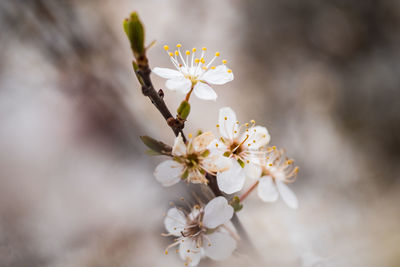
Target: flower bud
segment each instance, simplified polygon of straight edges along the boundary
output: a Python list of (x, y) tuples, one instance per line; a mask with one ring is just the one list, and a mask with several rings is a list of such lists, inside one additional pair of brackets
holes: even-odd
[(131, 46), (132, 49), (135, 54), (136, 55), (140, 55), (144, 53), (145, 47), (144, 45), (145, 33), (143, 25), (139, 18), (137, 12), (132, 12), (134, 13), (131, 13), (130, 17), (124, 20), (123, 24), (124, 30), (130, 42)]
[(240, 198), (238, 196), (234, 196), (236, 197), (233, 197), (229, 204), (233, 207), (234, 211), (236, 212), (240, 211), (243, 207), (243, 206), (240, 202)]

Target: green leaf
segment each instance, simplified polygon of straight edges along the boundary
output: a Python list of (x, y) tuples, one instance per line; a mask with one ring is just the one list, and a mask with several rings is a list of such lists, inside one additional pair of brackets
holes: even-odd
[(243, 207), (243, 206), (240, 202), (240, 198), (237, 196), (235, 196), (231, 199), (230, 204), (233, 208), (235, 212), (239, 212)]
[(191, 107), (188, 101), (184, 100), (184, 102), (183, 100), (177, 110), (178, 115), (181, 119), (186, 120), (190, 113), (190, 111)]
[(172, 148), (164, 143), (160, 141), (158, 141), (148, 136), (141, 136), (140, 138), (145, 145), (154, 153), (157, 155), (171, 155)]

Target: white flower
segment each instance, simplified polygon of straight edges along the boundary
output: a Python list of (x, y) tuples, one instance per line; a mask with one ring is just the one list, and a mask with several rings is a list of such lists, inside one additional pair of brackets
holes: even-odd
[(234, 231), (227, 226), (231, 219), (234, 211), (225, 198), (220, 196), (213, 199), (204, 207), (197, 205), (194, 206), (189, 213), (182, 209), (175, 208), (171, 208), (168, 212), (164, 221), (165, 227), (169, 233), (167, 236), (176, 236), (175, 242), (166, 248), (165, 254), (168, 254), (168, 249), (175, 246), (179, 245), (179, 249), (175, 251), (179, 253), (181, 259), (185, 261), (185, 265), (196, 266), (203, 257), (208, 257), (214, 260), (223, 260), (229, 257), (236, 248), (236, 240), (231, 236)]
[(294, 167), (293, 160), (282, 157), (284, 156), (283, 150), (276, 150), (275, 147), (267, 158), (262, 163), (259, 169), (260, 176), (257, 190), (260, 198), (265, 202), (275, 202), (278, 198), (280, 194), (283, 200), (290, 208), (297, 209), (298, 205), (298, 201), (297, 198), (293, 192), (286, 184), (293, 182), (298, 172), (298, 167)]
[(223, 64), (216, 66), (211, 66), (215, 59), (221, 55), (217, 51), (214, 56), (207, 65), (204, 58), (206, 49), (205, 47), (202, 48), (202, 52), (200, 58), (196, 58), (196, 48), (192, 48), (192, 56), (190, 57), (191, 52), (188, 49), (183, 56), (180, 47), (181, 49), (181, 44), (177, 44), (177, 50), (173, 53), (169, 51), (169, 46), (164, 46), (164, 48), (170, 56), (171, 61), (177, 70), (166, 68), (161, 68), (157, 67), (152, 70), (155, 74), (163, 78), (167, 79), (166, 83), (166, 87), (171, 90), (178, 91), (184, 94), (190, 95), (193, 91), (198, 98), (206, 100), (215, 100), (218, 96), (210, 86), (210, 84), (221, 85), (233, 80), (234, 77), (232, 71), (226, 67), (226, 60), (222, 60)]
[(172, 159), (164, 161), (157, 166), (154, 173), (157, 180), (164, 186), (170, 186), (178, 183), (181, 179), (193, 183), (200, 183), (207, 184), (208, 182), (205, 176), (206, 173), (214, 174), (228, 170), (231, 164), (229, 160), (221, 155), (218, 151), (208, 149), (208, 147), (215, 138), (213, 134), (209, 132), (206, 132), (194, 138), (191, 138), (187, 144), (184, 143), (180, 134), (176, 139), (172, 151)]
[(220, 140), (213, 141), (215, 148), (231, 159), (232, 167), (226, 171), (217, 173), (217, 180), (220, 190), (228, 194), (234, 193), (242, 189), (245, 181), (246, 176), (257, 178), (254, 172), (254, 164), (258, 158), (261, 158), (266, 155), (266, 152), (261, 150), (264, 146), (268, 144), (270, 140), (270, 136), (267, 129), (261, 126), (256, 126), (254, 120), (251, 121), (251, 124), (247, 123), (242, 125), (237, 121), (235, 112), (229, 107), (220, 108), (219, 115), (219, 124), (217, 125), (221, 136)]

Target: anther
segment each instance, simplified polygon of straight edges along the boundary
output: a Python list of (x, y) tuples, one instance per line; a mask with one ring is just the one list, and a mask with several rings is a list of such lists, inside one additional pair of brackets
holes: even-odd
[(168, 255), (168, 251), (166, 249), (165, 251), (165, 255)]
[(179, 48), (183, 46), (181, 44), (177, 44), (176, 47)]
[(245, 126), (248, 127), (249, 125), (249, 123), (245, 123)]
[(232, 73), (232, 70), (230, 69), (227, 70), (228, 73)]
[(169, 46), (168, 45), (164, 45), (163, 49), (164, 48), (167, 52), (169, 50)]
[(200, 61), (202, 61), (200, 62), (204, 64), (205, 63), (205, 59), (203, 58), (202, 57)]
[(190, 249), (188, 249), (187, 252), (190, 253)]
[(218, 123), (216, 126), (217, 128), (221, 126), (219, 125)]
[(224, 117), (224, 120), (227, 120), (227, 117)]
[(222, 60), (222, 63), (225, 64), (227, 63), (227, 60)]
[(207, 70), (207, 67), (203, 66), (202, 68), (203, 70)]
[(249, 121), (253, 124), (255, 124), (255, 120), (253, 120)]
[(190, 133), (188, 135), (189, 140), (191, 138), (192, 138), (193, 135)]
[(256, 143), (256, 140), (253, 140), (253, 143)]
[(176, 55), (177, 55), (178, 57), (179, 53), (176, 49), (175, 54)]
[(276, 146), (273, 146), (272, 149), (275, 150), (276, 150)]
[(172, 57), (173, 55), (173, 53), (171, 52), (169, 52), (169, 56)]
[(221, 56), (220, 55), (220, 52), (216, 52), (215, 55), (217, 57)]
[(269, 166), (272, 167), (274, 165), (271, 163), (269, 163)]
[(197, 51), (196, 50), (198, 49), (194, 48), (192, 50), (193, 53)]
[(195, 61), (195, 63), (199, 63), (200, 61), (200, 59), (196, 58)]
[(185, 55), (190, 55), (190, 51), (188, 50), (187, 49), (185, 53), (187, 54)]
[(208, 49), (206, 47), (202, 47), (202, 50), (205, 51)]
[(211, 66), (211, 70), (212, 68), (214, 71), (215, 67), (216, 66)]

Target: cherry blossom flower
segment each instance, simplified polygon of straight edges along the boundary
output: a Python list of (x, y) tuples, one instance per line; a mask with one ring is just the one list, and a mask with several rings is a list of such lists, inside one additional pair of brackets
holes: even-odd
[(213, 199), (205, 206), (197, 205), (193, 206), (189, 212), (185, 210), (174, 207), (169, 210), (165, 218), (164, 223), (165, 227), (168, 232), (165, 236), (176, 236), (174, 243), (167, 247), (165, 253), (168, 254), (168, 249), (179, 245), (179, 249), (176, 250), (184, 261), (186, 266), (196, 266), (203, 257), (208, 257), (214, 260), (223, 260), (229, 257), (236, 248), (236, 240), (232, 237), (235, 232), (228, 225), (233, 215), (233, 209), (224, 197), (220, 196)]
[(232, 71), (226, 67), (226, 60), (222, 60), (223, 64), (216, 66), (212, 66), (212, 63), (221, 55), (217, 51), (214, 56), (207, 64), (204, 57), (207, 49), (203, 47), (199, 58), (196, 57), (196, 48), (193, 48), (191, 53), (188, 49), (183, 56), (181, 49), (182, 45), (178, 43), (177, 48), (174, 52), (169, 52), (169, 48), (166, 44), (164, 48), (169, 55), (172, 63), (177, 70), (166, 68), (161, 68), (157, 67), (152, 70), (155, 74), (163, 78), (167, 79), (166, 86), (168, 89), (190, 95), (193, 91), (198, 98), (206, 100), (216, 100), (217, 96), (215, 92), (210, 86), (210, 84), (217, 85), (221, 85), (226, 83), (232, 81), (234, 77)]
[(259, 173), (259, 183), (257, 189), (259, 197), (265, 202), (275, 202), (280, 195), (285, 203), (291, 208), (296, 209), (298, 208), (298, 201), (296, 196), (293, 192), (287, 185), (289, 183), (294, 182), (299, 169), (293, 165), (294, 161), (285, 157), (283, 150), (278, 150), (274, 147), (270, 153), (261, 164), (257, 172)]
[(176, 139), (172, 151), (172, 159), (160, 163), (156, 168), (154, 174), (157, 180), (164, 186), (170, 186), (175, 184), (182, 180), (193, 183), (207, 184), (206, 173), (214, 174), (228, 170), (231, 164), (227, 158), (222, 156), (220, 152), (214, 150), (210, 150), (208, 147), (215, 138), (211, 132), (206, 132), (196, 137), (190, 138), (187, 144), (185, 144), (180, 134)]
[(219, 110), (219, 124), (217, 125), (221, 136), (219, 140), (215, 140), (213, 144), (218, 151), (222, 151), (223, 155), (231, 159), (232, 165), (227, 171), (217, 173), (217, 180), (220, 190), (228, 194), (231, 194), (241, 190), (244, 184), (246, 176), (254, 177), (253, 166), (257, 159), (265, 156), (266, 152), (261, 150), (264, 146), (268, 144), (270, 140), (270, 136), (267, 129), (261, 126), (256, 126), (254, 120), (251, 121), (251, 124), (247, 123), (242, 125), (237, 121), (235, 112), (230, 107), (224, 107)]

